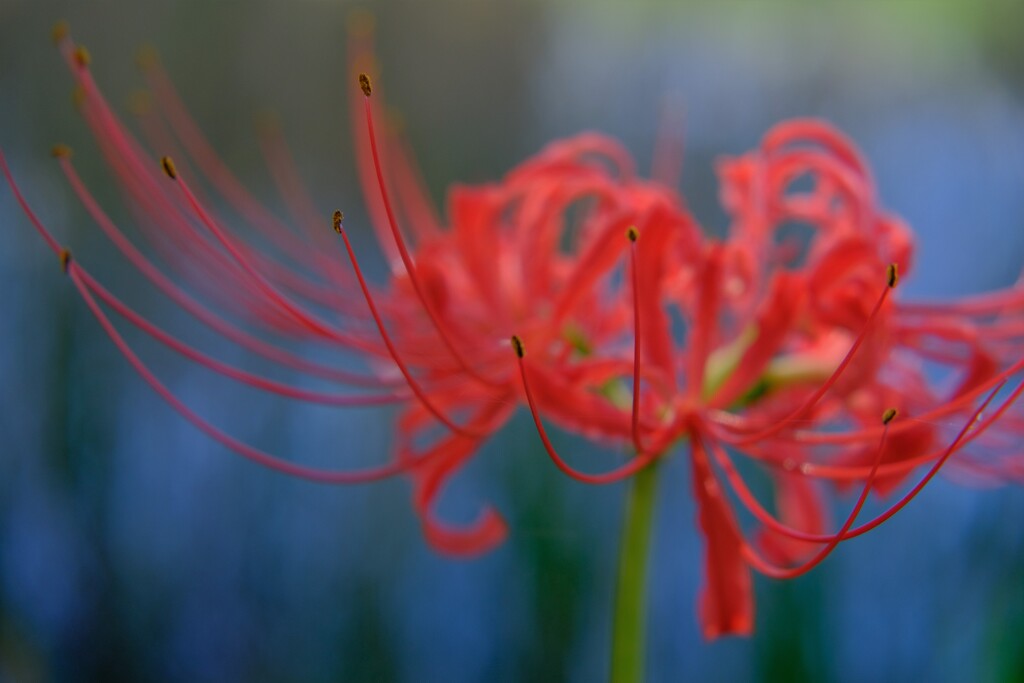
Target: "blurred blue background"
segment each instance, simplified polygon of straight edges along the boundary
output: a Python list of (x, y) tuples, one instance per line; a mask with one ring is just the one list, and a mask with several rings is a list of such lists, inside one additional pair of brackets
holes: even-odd
[[(421, 536), (404, 481), (337, 489), (289, 480), (242, 461), (197, 433), (138, 380), (100, 330), (4, 187), (0, 188), (0, 681), (600, 681), (605, 669), (622, 487), (591, 489), (564, 479), (547, 460), (522, 414), (451, 484), (441, 509), (455, 519), (472, 516), (482, 501), (494, 501), (510, 522), (511, 537), (499, 550), (477, 561), (455, 561), (433, 554)], [(918, 265), (902, 296), (945, 297), (1010, 284), (1024, 264), (1024, 4), (1012, 2), (691, 2), (687, 3), (451, 2), (369, 4), (375, 14), (383, 78), (438, 201), (449, 182), (492, 180), (552, 139), (591, 128), (615, 135), (648, 167), (659, 109), (668, 95), (685, 103), (687, 154), (681, 189), (704, 224), (722, 230), (712, 161), (750, 149), (772, 124), (789, 116), (827, 117), (858, 141), (876, 172), (884, 203), (914, 226), (919, 236)], [(757, 581), (757, 633), (750, 639), (704, 643), (695, 618), (701, 552), (683, 459), (674, 457), (662, 475), (651, 592), (649, 680), (1024, 681), (1024, 492), (1018, 489), (976, 490), (938, 480), (893, 521), (842, 548), (818, 570), (794, 582)], [(50, 26), (63, 17), (93, 53), (95, 74), (115, 104), (141, 84), (133, 59), (138, 44), (152, 42), (211, 141), (252, 190), (275, 200), (248, 121), (266, 108), (278, 112), (300, 167), (323, 211), (343, 206), (351, 229), (363, 223), (348, 136), (345, 21), (352, 6), (338, 0), (149, 3), (0, 0), (0, 142), (31, 201), (81, 261), (112, 287), (185, 334), (196, 332), (155, 295), (135, 292), (137, 277), (114, 253), (75, 201), (47, 150), (56, 141), (71, 144), (80, 170), (116, 219), (130, 219), (69, 97), (71, 80), (49, 42)], [(389, 411), (331, 411), (269, 399), (219, 381), (131, 334), (174, 390), (206, 417), (252, 443), (320, 465), (364, 463), (386, 452), (392, 440)], [(199, 335), (228, 360), (243, 359)], [(592, 448), (563, 436), (566, 451)]]

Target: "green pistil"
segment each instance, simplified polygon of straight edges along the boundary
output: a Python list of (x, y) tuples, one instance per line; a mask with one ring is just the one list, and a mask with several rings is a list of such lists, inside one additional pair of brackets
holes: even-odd
[[(751, 405), (777, 390), (803, 383), (820, 382), (828, 378), (834, 369), (828, 362), (822, 359), (810, 359), (797, 353), (778, 357), (769, 362), (763, 374), (751, 383), (736, 401), (730, 405), (730, 409), (740, 409)], [(760, 332), (756, 324), (750, 324), (731, 344), (719, 348), (710, 354), (706, 365), (704, 385), (702, 395), (705, 401), (710, 400), (736, 370), (745, 355), (757, 341)]]
[(593, 348), (582, 330), (576, 324), (570, 323), (565, 326), (563, 332), (564, 338), (573, 350), (581, 357), (589, 357), (593, 352)]
[(632, 398), (632, 393), (622, 381), (615, 379), (610, 379), (603, 384), (599, 390), (599, 394), (608, 400), (611, 404), (626, 410), (630, 409)]
[(710, 399), (733, 373), (749, 349), (756, 341), (759, 335), (759, 330), (757, 324), (751, 324), (745, 328), (731, 344), (717, 349), (709, 355), (705, 368), (704, 381), (702, 396), (705, 400)]
[(817, 384), (827, 379), (835, 369), (822, 360), (811, 360), (797, 355), (779, 356), (769, 363), (764, 373), (739, 399), (729, 407), (734, 410), (750, 406), (775, 391), (800, 384)]

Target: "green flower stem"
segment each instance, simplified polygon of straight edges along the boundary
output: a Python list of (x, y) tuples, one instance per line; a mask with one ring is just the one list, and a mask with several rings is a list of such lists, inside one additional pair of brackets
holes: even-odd
[(634, 475), (627, 499), (621, 538), (617, 590), (614, 603), (610, 683), (639, 683), (643, 681), (646, 644), (647, 586), (650, 545), (655, 506), (658, 463), (656, 461)]

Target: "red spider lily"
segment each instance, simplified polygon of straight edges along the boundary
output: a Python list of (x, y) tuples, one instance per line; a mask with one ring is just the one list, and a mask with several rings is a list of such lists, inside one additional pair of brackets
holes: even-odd
[[(332, 221), (343, 246), (324, 241), (327, 233), (303, 190), (281, 138), (268, 130), (261, 143), (298, 231), (275, 217), (225, 168), (192, 120), (153, 56), (143, 62), (157, 105), (142, 112), (141, 125), (152, 147), (177, 152), (159, 165), (120, 121), (90, 76), (88, 54), (60, 28), (55, 39), (77, 82), (80, 106), (150, 245), (143, 252), (105, 214), (76, 173), (67, 148), (54, 149), (61, 169), (97, 225), (146, 279), (204, 325), (270, 363), (346, 387), (344, 392), (314, 392), (245, 371), (190, 347), (121, 301), (69, 255), (27, 205), (0, 153), (0, 163), (17, 198), (108, 335), (145, 380), (191, 422), (228, 448), (267, 466), (316, 481), (344, 483), (408, 474), (427, 539), (440, 550), (463, 555), (484, 552), (504, 539), (505, 523), (491, 507), (465, 528), (438, 520), (432, 509), (447, 481), (509, 417), (521, 399), (530, 409), (543, 444), (558, 468), (582, 482), (619, 482), (687, 440), (700, 525), (706, 541), (706, 582), (699, 612), (706, 636), (750, 633), (753, 623), (752, 568), (779, 579), (799, 575), (823, 561), (842, 542), (880, 524), (910, 501), (948, 460), (969, 475), (1003, 479), (1024, 473), (1015, 449), (1023, 430), (1020, 415), (1010, 412), (1024, 387), (1003, 389), (1024, 367), (1024, 286), (952, 304), (905, 304), (891, 295), (898, 275), (911, 270), (912, 242), (908, 228), (879, 207), (870, 173), (854, 146), (827, 124), (795, 120), (771, 130), (757, 151), (721, 164), (722, 201), (733, 222), (724, 242), (706, 238), (675, 191), (637, 176), (630, 156), (614, 141), (591, 133), (554, 143), (495, 183), (450, 190), (444, 226), (426, 198), (403, 140), (376, 128), (380, 103), (368, 76), (359, 76), (364, 97), (354, 99), (358, 169), (375, 231), (392, 270), (385, 287), (370, 286), (361, 271), (339, 212)], [(228, 378), (292, 399), (341, 406), (400, 403), (399, 442), (393, 461), (364, 471), (336, 472), (297, 464), (241, 443), (188, 409), (146, 366), (107, 316), (109, 310), (186, 357)], [(554, 451), (543, 420), (601, 442), (621, 444), (636, 453), (610, 472), (584, 474)], [(254, 332), (352, 353), (367, 361), (362, 374), (312, 361)], [(889, 493), (920, 468), (926, 472), (908, 492), (871, 521), (854, 526), (870, 492)], [(763, 469), (774, 487), (774, 512), (754, 497), (732, 460), (738, 456)], [(846, 521), (830, 533), (824, 502), (828, 493), (852, 486), (861, 491)], [(211, 189), (253, 229), (244, 238), (204, 195)], [(812, 231), (805, 244), (785, 237), (794, 222)], [(738, 501), (759, 528), (739, 523), (729, 500)], [(180, 288), (162, 267), (191, 282), (202, 298)], [(365, 35), (352, 60), (367, 66)]]
[[(593, 134), (554, 144), (491, 186), (453, 188), (448, 199), (448, 225), (443, 229), (424, 196), (414, 167), (397, 137), (375, 130), (379, 95), (362, 75), (363, 98), (357, 99), (360, 175), (378, 236), (393, 269), (386, 287), (371, 286), (363, 276), (338, 212), (333, 221), (341, 242), (323, 243), (324, 223), (315, 217), (280, 138), (265, 130), (263, 145), (295, 222), (308, 227), (298, 231), (275, 217), (228, 171), (192, 120), (152, 54), (141, 59), (157, 106), (139, 112), (150, 145), (174, 148), (180, 166), (166, 156), (158, 164), (109, 106), (91, 75), (88, 53), (60, 26), (54, 38), (75, 79), (77, 104), (122, 188), (148, 247), (137, 246), (101, 208), (77, 173), (69, 150), (59, 145), (53, 152), (68, 182), (98, 226), (145, 279), (207, 327), (269, 363), (355, 390), (313, 391), (255, 374), (214, 358), (180, 340), (123, 302), (66, 251), (30, 208), (0, 156), (6, 176), (28, 216), (54, 252), (100, 324), (144, 380), (201, 430), (239, 454), (289, 474), (327, 482), (362, 482), (405, 472), (414, 482), (414, 502), (433, 546), (457, 555), (481, 553), (502, 540), (506, 531), (500, 516), (489, 508), (468, 528), (455, 528), (436, 518), (432, 508), (446, 482), (512, 414), (520, 390), (519, 370), (507, 350), (507, 338), (516, 330), (532, 345), (540, 405), (558, 423), (597, 438), (619, 434), (631, 420), (597, 391), (633, 366), (629, 354), (582, 354), (579, 340), (602, 347), (616, 344), (631, 315), (628, 301), (608, 296), (615, 271), (629, 254), (623, 234), (633, 224), (686, 234), (696, 244), (694, 227), (670, 192), (637, 179), (629, 156), (617, 143)], [(218, 429), (177, 399), (128, 344), (110, 318), (110, 311), (175, 351), (217, 373), (253, 387), (293, 399), (337, 406), (400, 404), (398, 449), (392, 462), (363, 471), (337, 472), (300, 465), (253, 448)], [(368, 371), (359, 373), (308, 360), (281, 344), (267, 341), (267, 334), (287, 342), (302, 342), (350, 352), (366, 359)], [(242, 235), (205, 195), (211, 189), (247, 222), (252, 234)], [(576, 213), (579, 230), (570, 238), (569, 210)], [(186, 279), (193, 288), (182, 289), (175, 280)]]
[[(1019, 414), (1008, 415), (1024, 388), (1001, 392), (1008, 381), (1024, 369), (1024, 286), (951, 304), (906, 304), (890, 298), (899, 272), (911, 269), (912, 243), (908, 228), (878, 207), (870, 174), (853, 145), (825, 123), (801, 119), (776, 126), (755, 152), (721, 164), (723, 202), (732, 217), (731, 233), (723, 242), (704, 240), (698, 258), (677, 248), (658, 248), (649, 261), (635, 260), (631, 284), (634, 307), (635, 368), (632, 377), (632, 426), (618, 435), (633, 441), (642, 461), (682, 436), (690, 442), (694, 488), (707, 547), (706, 587), (700, 607), (705, 636), (750, 633), (754, 621), (750, 567), (776, 579), (800, 575), (818, 564), (841, 542), (877, 526), (908, 503), (950, 458), (960, 471), (1000, 480), (1021, 478), (1019, 447), (1024, 425)], [(871, 521), (853, 526), (870, 490), (891, 493), (917, 468), (928, 470), (908, 492)], [(857, 503), (837, 532), (829, 532), (824, 502), (827, 485), (860, 487)], [(732, 462), (737, 455), (765, 469), (775, 488), (775, 513), (756, 499)], [(524, 385), (543, 442), (559, 466), (583, 481), (602, 482), (618, 479), (624, 470), (602, 476), (575, 472), (550, 446), (540, 418), (543, 408), (531, 397), (534, 370), (521, 362)], [(761, 526), (754, 537), (745, 532), (731, 509), (727, 489)], [(779, 233), (791, 221), (800, 221), (813, 231), (806, 244), (787, 242)], [(687, 323), (685, 335), (670, 334), (666, 313), (674, 307)], [(810, 184), (810, 190), (794, 190), (798, 181)]]

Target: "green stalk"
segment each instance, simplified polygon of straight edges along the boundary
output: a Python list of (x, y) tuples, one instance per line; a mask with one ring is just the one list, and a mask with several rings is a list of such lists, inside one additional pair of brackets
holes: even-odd
[(646, 644), (647, 586), (651, 534), (653, 527), (658, 465), (656, 461), (634, 475), (627, 499), (622, 531), (618, 572), (618, 580), (614, 606), (610, 679), (611, 683), (639, 683), (643, 681)]

